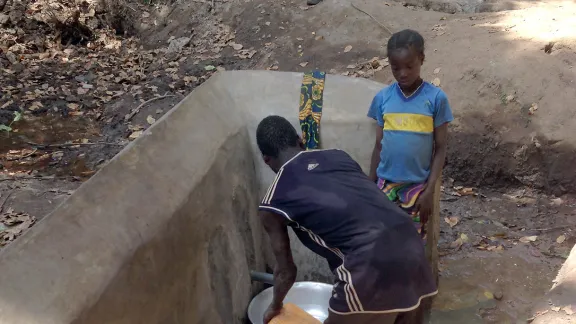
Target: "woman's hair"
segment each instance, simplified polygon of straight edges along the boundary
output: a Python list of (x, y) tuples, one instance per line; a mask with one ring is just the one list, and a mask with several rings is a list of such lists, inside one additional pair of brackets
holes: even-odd
[(262, 154), (268, 156), (275, 158), (279, 156), (280, 152), (290, 147), (297, 147), (299, 143), (299, 137), (297, 132), (290, 122), (284, 118), (279, 116), (268, 116), (259, 123), (256, 133), (257, 144)]
[(408, 49), (412, 48), (419, 54), (424, 55), (424, 40), (421, 34), (416, 31), (408, 29), (405, 29), (392, 35), (387, 44), (387, 55), (389, 56), (391, 52), (400, 49)]

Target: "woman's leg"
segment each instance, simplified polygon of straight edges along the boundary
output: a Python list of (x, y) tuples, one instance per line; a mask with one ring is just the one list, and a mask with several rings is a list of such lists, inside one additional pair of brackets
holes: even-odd
[(418, 308), (412, 311), (408, 312), (399, 313), (396, 320), (393, 324), (423, 324), (424, 322), (424, 313), (422, 305), (421, 304)]
[(372, 314), (358, 314), (344, 315), (340, 315), (330, 312), (328, 319), (323, 324), (395, 324), (397, 317), (398, 313)]

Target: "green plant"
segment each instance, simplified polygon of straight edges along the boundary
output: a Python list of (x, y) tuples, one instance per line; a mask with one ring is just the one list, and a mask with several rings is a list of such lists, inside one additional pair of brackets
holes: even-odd
[(0, 124), (0, 131), (12, 132), (12, 124), (21, 120), (22, 119), (22, 115), (20, 112), (16, 111), (14, 111), (14, 115), (13, 119), (10, 123), (9, 125)]

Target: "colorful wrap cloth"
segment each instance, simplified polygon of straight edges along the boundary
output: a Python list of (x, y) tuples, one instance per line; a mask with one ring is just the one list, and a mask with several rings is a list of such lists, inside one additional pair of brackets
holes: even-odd
[(423, 225), (421, 224), (420, 217), (415, 210), (415, 204), (420, 194), (424, 189), (424, 184), (404, 183), (396, 183), (388, 182), (382, 179), (378, 179), (378, 188), (384, 192), (390, 200), (394, 202), (411, 216), (418, 231), (422, 235), (426, 235), (423, 232)]
[(320, 122), (322, 114), (323, 98), (323, 94), (326, 72), (315, 71), (306, 73), (304, 75), (301, 87), (299, 114), (299, 119), (302, 132), (302, 139), (306, 149), (309, 150), (320, 148)]

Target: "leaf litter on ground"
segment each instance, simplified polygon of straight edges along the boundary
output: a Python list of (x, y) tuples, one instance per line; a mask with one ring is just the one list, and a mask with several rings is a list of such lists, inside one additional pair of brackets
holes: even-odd
[(36, 218), (26, 213), (19, 212), (15, 212), (13, 208), (9, 208), (6, 212), (0, 215), (0, 246), (3, 246), (9, 243), (19, 236), (27, 229), (34, 225), (36, 221)]

